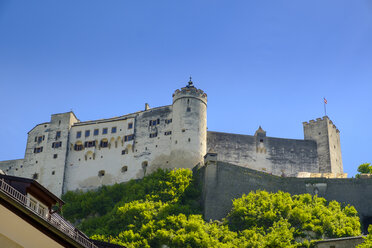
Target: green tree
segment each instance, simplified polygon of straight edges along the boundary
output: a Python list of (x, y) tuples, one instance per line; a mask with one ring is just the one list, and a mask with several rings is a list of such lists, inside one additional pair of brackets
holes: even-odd
[(364, 163), (360, 165), (359, 166), (357, 170), (358, 172), (363, 173), (372, 173), (372, 165), (371, 167), (370, 163)]
[(368, 228), (368, 232), (369, 234), (365, 237), (365, 241), (361, 244), (356, 247), (359, 248), (368, 248), (372, 247), (372, 226), (371, 224)]

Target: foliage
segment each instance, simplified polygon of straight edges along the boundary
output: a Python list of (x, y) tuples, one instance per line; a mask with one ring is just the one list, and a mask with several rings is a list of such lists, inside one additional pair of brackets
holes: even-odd
[(363, 173), (372, 173), (372, 165), (371, 167), (370, 163), (364, 163), (360, 165), (359, 166), (357, 170), (358, 172)]
[(253, 192), (233, 201), (233, 208), (225, 220), (212, 222), (205, 222), (201, 214), (200, 201), (201, 193), (198, 185), (190, 170), (180, 169), (169, 171), (158, 171), (140, 181), (134, 181), (124, 184), (104, 187), (94, 192), (70, 192), (63, 196), (66, 203), (62, 213), (71, 221), (80, 222), (79, 228), (95, 239), (135, 248), (144, 247), (194, 247), (310, 247), (309, 239), (315, 238), (352, 236), (360, 234), (360, 226), (357, 213), (353, 207), (347, 206), (342, 208), (339, 203), (333, 201), (328, 204), (325, 199), (308, 195), (291, 196), (287, 193), (279, 192), (274, 194), (262, 191)]
[(337, 201), (331, 201), (328, 205), (325, 199), (307, 194), (291, 196), (289, 193), (280, 192), (276, 193), (270, 193), (263, 191), (257, 191), (256, 193), (252, 192), (234, 201), (232, 210), (227, 217), (226, 221), (232, 231), (242, 231), (253, 227), (267, 229), (284, 220), (288, 222), (288, 228), (293, 227), (293, 235), (295, 239), (315, 239), (354, 236), (360, 235), (360, 224), (358, 215), (354, 207), (348, 205), (343, 208)]
[(365, 241), (361, 244), (356, 247), (359, 248), (368, 248), (372, 247), (372, 225), (369, 225), (368, 229), (368, 233), (370, 233), (365, 237)]

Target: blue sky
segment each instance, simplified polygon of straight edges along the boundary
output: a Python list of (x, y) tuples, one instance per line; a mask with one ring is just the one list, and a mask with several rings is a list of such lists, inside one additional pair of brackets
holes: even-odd
[(279, 0), (245, 1), (192, 0), (186, 1), (56, 1), (44, 0), (22, 1), (0, 0), (0, 107), (1, 111), (0, 134), (0, 160), (23, 158), (27, 134), (36, 124), (49, 121), (51, 114), (73, 110), (81, 121), (112, 117), (142, 110), (146, 101), (153, 107), (171, 104), (173, 90), (185, 86), (191, 74), (196, 86), (206, 91), (208, 95), (208, 130), (252, 134), (261, 124), (268, 136), (303, 139), (302, 122), (324, 116), (323, 97), (328, 99), (327, 114), (341, 131), (341, 147), (343, 154), (344, 171), (353, 176), (359, 163), (372, 162), (371, 124), (372, 102), (372, 0), (304, 0), (283, 1)]

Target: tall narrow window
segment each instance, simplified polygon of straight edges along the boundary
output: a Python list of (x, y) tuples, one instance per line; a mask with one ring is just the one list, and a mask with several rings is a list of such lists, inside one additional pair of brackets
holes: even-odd
[(133, 123), (128, 123), (128, 129), (132, 129), (133, 127)]
[(81, 131), (78, 131), (76, 134), (76, 138), (81, 138)]
[(57, 131), (56, 134), (56, 140), (60, 138), (61, 136), (61, 131)]
[(89, 137), (90, 135), (90, 130), (86, 130), (85, 133), (85, 137)]

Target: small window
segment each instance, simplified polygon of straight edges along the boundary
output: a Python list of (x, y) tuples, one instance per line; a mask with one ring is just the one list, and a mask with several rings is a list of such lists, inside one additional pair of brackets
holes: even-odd
[(78, 131), (76, 134), (76, 138), (81, 138), (81, 131)]
[(107, 148), (108, 146), (108, 140), (106, 139), (102, 140), (100, 143), (100, 147), (103, 148)]
[(52, 175), (55, 175), (55, 171), (52, 171)]
[(38, 139), (38, 143), (41, 143), (43, 139), (43, 136), (39, 136)]
[(260, 139), (261, 144), (263, 141), (263, 139)]
[(108, 128), (103, 128), (102, 130), (102, 134), (107, 134), (108, 132)]
[(39, 179), (38, 178), (38, 173), (34, 173), (32, 178), (35, 180)]
[(60, 141), (58, 142), (53, 142), (52, 144), (52, 148), (58, 148), (62, 146), (62, 142)]
[(133, 127), (133, 123), (128, 123), (128, 129), (132, 129)]
[(55, 160), (58, 156), (58, 154), (54, 154), (53, 157)]
[(105, 171), (104, 170), (100, 170), (98, 173), (98, 176), (101, 177), (105, 175)]
[(34, 153), (41, 153), (43, 151), (43, 147), (36, 147), (38, 148), (34, 148)]
[(166, 118), (165, 123), (168, 124), (172, 123), (172, 119), (167, 119)]
[(152, 138), (157, 137), (157, 133), (150, 133), (149, 137)]
[(95, 141), (86, 141), (84, 144), (85, 147), (95, 147), (96, 143)]
[(321, 132), (317, 133), (320, 135), (321, 135)]
[(89, 137), (90, 135), (90, 130), (86, 130), (85, 133), (85, 137)]
[(124, 166), (121, 168), (121, 172), (124, 173), (128, 170), (128, 166)]
[(182, 132), (185, 132), (187, 130), (183, 129), (182, 128)]
[(56, 134), (56, 139), (59, 139), (61, 136), (61, 131), (57, 131)]
[(99, 134), (99, 129), (94, 129), (94, 136), (100, 135)]
[(191, 112), (191, 108), (189, 107), (187, 107), (187, 112)]
[(124, 136), (124, 141), (127, 142), (125, 141), (130, 141), (134, 139), (134, 134), (130, 135)]
[(111, 129), (111, 133), (116, 133), (117, 129), (116, 127), (112, 127)]
[(188, 138), (188, 142), (191, 142), (191, 140), (192, 139)]
[(80, 151), (84, 149), (83, 145), (81, 144), (75, 144), (74, 147), (75, 152), (76, 151)]
[(121, 152), (122, 155), (128, 154), (128, 149), (122, 150), (122, 154)]
[(36, 136), (34, 141), (37, 142), (37, 138), (39, 137)]
[(166, 136), (173, 134), (172, 133), (172, 131), (168, 131), (163, 134)]

